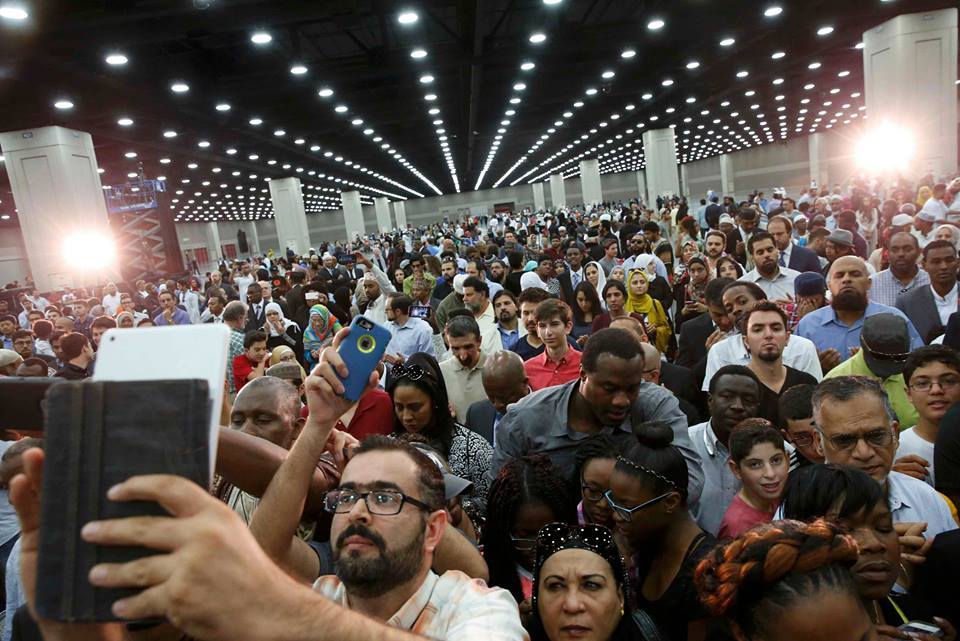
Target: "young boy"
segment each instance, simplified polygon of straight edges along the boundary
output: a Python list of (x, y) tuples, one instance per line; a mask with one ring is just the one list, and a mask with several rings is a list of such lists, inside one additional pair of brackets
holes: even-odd
[(789, 464), (782, 434), (765, 419), (754, 418), (742, 421), (734, 428), (729, 440), (730, 457), (727, 464), (742, 486), (725, 513), (718, 534), (718, 540), (727, 540), (735, 538), (755, 525), (771, 521), (783, 493), (789, 470)]
[(271, 355), (267, 349), (267, 338), (265, 332), (261, 330), (253, 330), (245, 334), (243, 344), (245, 352), (235, 357), (232, 364), (234, 377), (234, 383), (238, 392), (250, 380), (263, 376), (266, 366)]
[(567, 337), (573, 326), (571, 310), (567, 304), (557, 299), (550, 298), (539, 303), (535, 312), (538, 335), (545, 347), (544, 352), (527, 360), (524, 365), (531, 388), (535, 391), (546, 387), (564, 384), (579, 378), (581, 354), (567, 343)]
[(818, 447), (816, 427), (813, 419), (812, 404), (812, 396), (815, 386), (808, 384), (794, 385), (782, 393), (779, 400), (780, 428), (785, 440), (796, 448), (791, 454), (791, 468), (824, 463), (824, 456)]
[(949, 409), (960, 400), (960, 358), (954, 350), (942, 345), (931, 345), (914, 350), (907, 359), (903, 373), (907, 394), (917, 411), (919, 419), (916, 425), (901, 432), (899, 436), (899, 445), (895, 457), (894, 470), (934, 484), (934, 444), (937, 438), (940, 421)]

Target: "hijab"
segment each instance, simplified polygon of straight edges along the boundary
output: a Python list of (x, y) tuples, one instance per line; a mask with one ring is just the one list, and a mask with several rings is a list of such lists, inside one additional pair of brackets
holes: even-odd
[[(300, 331), (299, 325), (293, 321), (286, 319), (280, 305), (274, 301), (266, 305), (264, 314), (265, 316), (271, 312), (276, 312), (279, 316), (285, 332), (291, 326), (295, 327), (298, 332)], [(270, 336), (278, 336), (281, 334), (272, 326), (274, 325), (268, 323), (270, 332)]]
[[(645, 253), (637, 256), (634, 260), (634, 268), (642, 268), (650, 275), (654, 274), (667, 280), (669, 280), (666, 266), (660, 258), (653, 254)], [(650, 265), (652, 262), (654, 266), (654, 271), (650, 272)]]
[[(635, 268), (630, 270), (626, 283), (628, 295), (625, 310), (630, 313), (634, 312), (644, 314), (649, 314), (652, 309), (654, 304), (653, 299), (649, 292), (651, 277), (644, 268)], [(630, 284), (636, 275), (640, 275), (647, 284), (648, 288), (647, 292), (641, 296), (636, 295), (631, 289)]]
[[(273, 349), (271, 353), (270, 365), (272, 366), (282, 362), (282, 357), (288, 352), (295, 355), (294, 350), (284, 344)], [(294, 363), (296, 360), (294, 357)]]
[(603, 297), (602, 293), (606, 284), (607, 280), (603, 267), (596, 261), (590, 261), (583, 267), (584, 279), (587, 282), (591, 282), (590, 281), (586, 274), (586, 268), (592, 264), (597, 269), (598, 277), (598, 281), (595, 288), (599, 295), (601, 306), (603, 311), (607, 311), (606, 303)]
[[(340, 323), (334, 318), (326, 307), (320, 304), (316, 304), (311, 307), (309, 313), (310, 322), (303, 334), (304, 340), (304, 348), (307, 353), (320, 348), (325, 340), (342, 329)], [(320, 317), (320, 329), (315, 329), (313, 322), (314, 317)]]

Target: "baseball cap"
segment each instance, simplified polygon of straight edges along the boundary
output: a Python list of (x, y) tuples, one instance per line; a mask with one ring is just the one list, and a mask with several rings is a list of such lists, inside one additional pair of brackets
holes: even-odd
[(870, 370), (882, 380), (903, 373), (906, 360), (910, 352), (910, 337), (906, 321), (897, 315), (886, 313), (872, 315), (864, 320), (861, 332), (860, 341), (866, 363)]
[(826, 283), (824, 277), (820, 274), (816, 272), (803, 272), (797, 276), (794, 282), (795, 292), (795, 296), (812, 296), (825, 294), (826, 290)]
[(900, 213), (892, 217), (891, 223), (892, 226), (900, 227), (904, 227), (913, 224), (913, 218), (909, 215), (904, 213)]
[(833, 243), (850, 247), (854, 247), (853, 237), (850, 231), (842, 229), (835, 229), (829, 235), (826, 240)]

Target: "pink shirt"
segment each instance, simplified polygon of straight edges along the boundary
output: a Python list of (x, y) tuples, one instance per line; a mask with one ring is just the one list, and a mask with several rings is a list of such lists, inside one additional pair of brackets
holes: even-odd
[(733, 539), (739, 536), (756, 525), (772, 521), (777, 506), (769, 513), (758, 510), (746, 503), (737, 493), (724, 515), (718, 534), (717, 539), (721, 541)]

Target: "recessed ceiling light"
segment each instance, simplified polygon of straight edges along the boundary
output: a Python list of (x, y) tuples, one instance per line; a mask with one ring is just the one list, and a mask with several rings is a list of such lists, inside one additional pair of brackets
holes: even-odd
[(22, 7), (18, 5), (7, 5), (3, 6), (0, 6), (0, 18), (11, 20), (20, 21), (27, 19), (29, 16), (28, 12)]
[(432, 93), (430, 94), (426, 94), (424, 97), (425, 100), (430, 101), (434, 101), (437, 99), (437, 95)]
[(850, 71), (846, 70), (843, 70), (837, 74), (839, 78), (840, 77), (845, 77), (850, 75)]
[(736, 76), (739, 78), (744, 78), (748, 76), (749, 72), (745, 70), (742, 70), (737, 72)]
[(262, 119), (258, 117), (254, 117), (249, 120), (249, 124), (253, 126), (257, 126), (262, 125), (263, 121)]
[(811, 62), (813, 63), (808, 64), (808, 69), (814, 70), (818, 69), (823, 65), (819, 62)]
[(635, 57), (636, 55), (636, 51), (632, 49), (626, 49), (621, 53), (621, 57), (625, 59), (629, 59)]
[(421, 48), (416, 48), (411, 51), (410, 56), (415, 59), (424, 59), (427, 55), (427, 51)]
[(641, 96), (643, 100), (647, 100), (648, 101), (653, 99), (653, 94), (651, 93), (645, 93)]
[(727, 38), (722, 39), (719, 44), (724, 47), (728, 47), (733, 45), (736, 41), (735, 39), (731, 37), (727, 37)]
[(692, 70), (698, 68), (700, 65), (699, 61), (694, 60), (690, 60), (686, 65), (687, 70)]
[(198, 147), (203, 148), (209, 148), (211, 143), (208, 141), (202, 140), (197, 143)]
[(252, 34), (250, 39), (252, 43), (259, 45), (263, 45), (267, 44), (271, 42), (273, 38), (269, 33), (265, 32), (256, 32)]
[(230, 111), (231, 107), (231, 105), (227, 103), (218, 103), (215, 107), (216, 111), (223, 112)]
[(345, 105), (337, 105), (335, 108), (335, 112), (340, 113), (344, 113), (348, 111), (348, 107)]
[(858, 50), (862, 50), (864, 48), (865, 44), (864, 42), (859, 42), (853, 47)]
[(541, 32), (535, 32), (529, 36), (529, 42), (534, 44), (538, 44), (543, 43), (546, 39), (546, 35)]
[(534, 69), (536, 65), (535, 64), (534, 62), (529, 61), (525, 61), (520, 65), (520, 69), (524, 71), (528, 71)]
[(165, 165), (171, 163), (171, 159), (169, 158), (161, 158), (159, 161), (160, 163)]
[(171, 85), (170, 89), (176, 93), (184, 93), (190, 90), (190, 86), (183, 82), (176, 82)]
[(273, 132), (274, 136), (278, 137), (282, 137), (286, 135), (286, 131), (282, 129), (278, 129)]
[(128, 59), (125, 55), (118, 53), (113, 53), (105, 56), (105, 62), (112, 66), (120, 66), (124, 65), (128, 63)]
[(562, 0), (543, 0), (543, 4), (548, 5), (555, 5), (559, 4)]
[(764, 15), (767, 17), (775, 17), (781, 14), (783, 11), (782, 7), (777, 5), (773, 5), (768, 7), (764, 11)]
[(137, 157), (137, 153), (132, 151), (124, 153), (124, 156), (129, 159), (132, 159)]
[(54, 108), (61, 110), (68, 110), (74, 108), (74, 103), (67, 99), (58, 99), (54, 104)]
[(834, 26), (823, 26), (817, 30), (817, 36), (825, 36), (831, 34), (834, 30)]
[(414, 11), (410, 10), (400, 12), (397, 19), (400, 24), (409, 25), (417, 22), (419, 18), (418, 14)]
[(131, 126), (135, 123), (132, 118), (126, 117), (121, 117), (117, 122), (118, 125), (126, 127)]
[(668, 87), (674, 84), (673, 80), (669, 78), (662, 80), (662, 86), (667, 87)]
[(333, 95), (333, 90), (327, 87), (326, 87), (319, 89), (318, 94), (319, 96), (325, 98), (329, 97)]
[(647, 30), (654, 31), (662, 29), (665, 25), (665, 20), (658, 18), (654, 18), (647, 23)]
[(777, 60), (784, 58), (786, 54), (782, 51), (777, 51), (770, 55), (772, 59)]
[(290, 73), (294, 75), (301, 75), (306, 74), (308, 70), (306, 66), (301, 64), (297, 64), (290, 67)]
[(615, 76), (615, 72), (614, 72), (610, 70), (603, 72), (601, 77), (604, 79), (610, 79), (614, 77)]
[(163, 132), (163, 136), (166, 138), (173, 138), (177, 136), (178, 135), (176, 131), (172, 130), (168, 130)]
[(526, 89), (526, 85), (523, 83), (517, 83), (513, 85), (513, 89), (516, 91), (522, 91)]
[(423, 84), (428, 84), (433, 83), (435, 79), (434, 76), (428, 74), (420, 77), (419, 82)]

